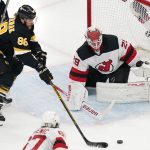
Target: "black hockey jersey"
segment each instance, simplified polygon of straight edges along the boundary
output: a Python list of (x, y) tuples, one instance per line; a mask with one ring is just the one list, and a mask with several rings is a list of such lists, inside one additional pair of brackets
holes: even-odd
[[(36, 52), (41, 50), (41, 48), (38, 42), (35, 40), (34, 27), (32, 29), (28, 29), (25, 25), (20, 22), (20, 19), (12, 18), (7, 21), (1, 24), (0, 25), (1, 29), (0, 30), (0, 47), (2, 51), (3, 51), (5, 55), (8, 55), (12, 53), (12, 52), (10, 51), (15, 51), (16, 54), (21, 54), (26, 53), (31, 51), (34, 55)], [(8, 44), (13, 46), (13, 50), (11, 47), (10, 49), (12, 50), (7, 50), (7, 54), (5, 54), (6, 52), (6, 50), (3, 50), (3, 47), (7, 45), (9, 45)]]
[(80, 82), (84, 84), (86, 81), (86, 80), (88, 73), (89, 66), (90, 66), (98, 71), (103, 74), (109, 74), (114, 72), (115, 71), (124, 63), (128, 64), (130, 66), (134, 66), (139, 59), (136, 49), (129, 43), (127, 41), (118, 39), (118, 37), (113, 35), (109, 35), (103, 34), (101, 49), (101, 54), (99, 55), (95, 54), (90, 47), (86, 41), (77, 51), (76, 51), (73, 62), (73, 65), (71, 69), (69, 77), (71, 80), (71, 82), (74, 81)]

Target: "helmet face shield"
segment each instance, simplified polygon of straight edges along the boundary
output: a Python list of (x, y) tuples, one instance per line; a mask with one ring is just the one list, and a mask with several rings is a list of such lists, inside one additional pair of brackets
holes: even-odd
[(101, 53), (100, 52), (100, 47), (102, 43), (102, 33), (96, 28), (88, 28), (87, 33), (86, 31), (85, 37), (88, 43), (88, 45), (90, 45), (93, 51), (97, 54)]

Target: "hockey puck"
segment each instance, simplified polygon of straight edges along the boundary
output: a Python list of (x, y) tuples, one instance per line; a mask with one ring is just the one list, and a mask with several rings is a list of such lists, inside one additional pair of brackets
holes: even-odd
[(119, 144), (122, 144), (123, 142), (123, 140), (117, 140), (118, 145)]

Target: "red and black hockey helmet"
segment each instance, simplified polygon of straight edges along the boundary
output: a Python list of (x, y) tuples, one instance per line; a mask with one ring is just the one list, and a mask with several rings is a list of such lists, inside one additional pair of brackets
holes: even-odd
[(20, 7), (17, 13), (17, 15), (18, 15), (20, 19), (34, 19), (36, 16), (36, 12), (31, 6), (27, 5), (24, 5)]

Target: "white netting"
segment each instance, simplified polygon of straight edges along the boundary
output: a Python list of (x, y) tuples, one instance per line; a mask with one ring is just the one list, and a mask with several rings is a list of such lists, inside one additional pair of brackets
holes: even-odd
[[(91, 0), (92, 2), (92, 23), (91, 21), (92, 26), (96, 26), (100, 28), (101, 29), (103, 33), (110, 34), (114, 34), (132, 43), (134, 46), (148, 50), (150, 50), (150, 36), (148, 39), (145, 35), (146, 30), (143, 25), (142, 25), (132, 13), (130, 9), (130, 3), (134, 1), (133, 0), (129, 0), (126, 2), (121, 1), (123, 0)], [(147, 56), (147, 52), (150, 57), (149, 51), (147, 51), (145, 56)]]

